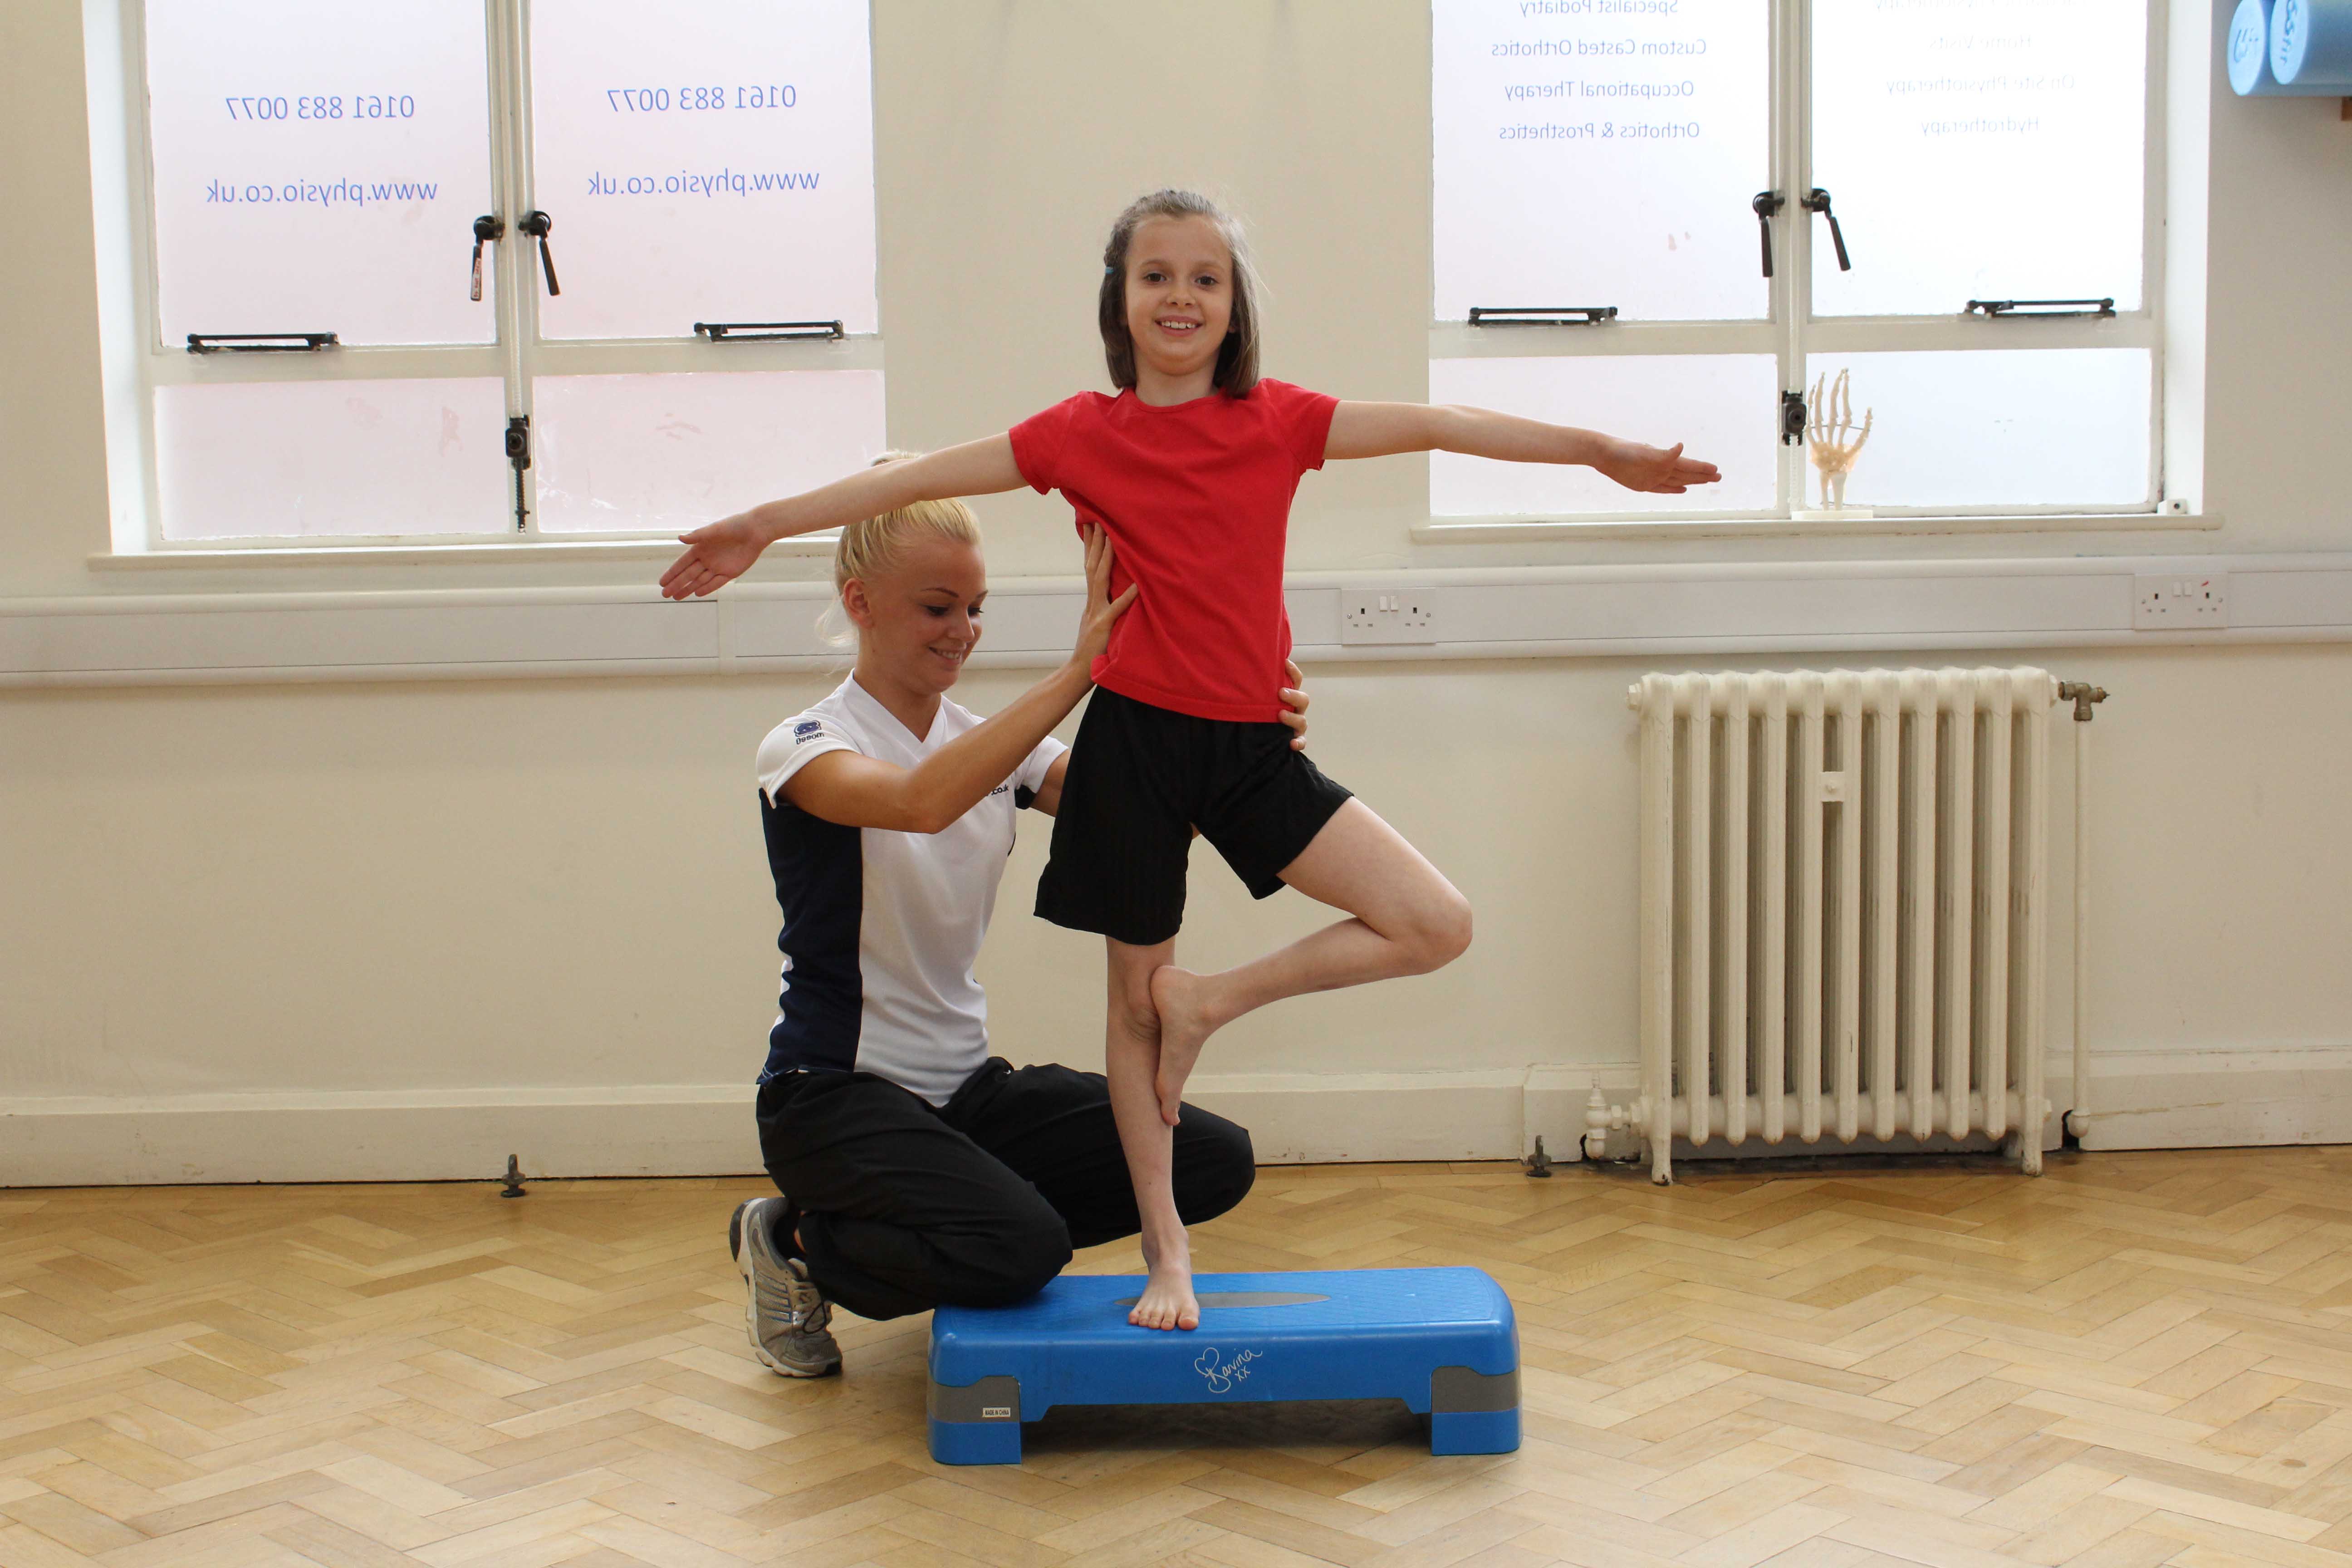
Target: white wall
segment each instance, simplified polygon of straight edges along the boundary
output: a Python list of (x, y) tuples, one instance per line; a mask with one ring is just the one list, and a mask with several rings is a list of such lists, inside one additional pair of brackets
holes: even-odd
[[(757, 1163), (744, 1106), (772, 1007), (773, 926), (748, 770), (758, 736), (824, 688), (813, 675), (0, 692), (0, 1181), (488, 1173), (511, 1148), (539, 1170), (743, 1170)], [(1415, 6), (1234, 0), (1189, 13), (1183, 33), (1216, 56), (1182, 113), (1146, 113), (1166, 20), (1146, 7), (877, 2), (883, 290), (894, 442), (928, 447), (997, 427), (1100, 376), (1090, 305), (1101, 228), (1126, 196), (1165, 180), (1212, 185), (1249, 216), (1275, 294), (1273, 373), (1358, 397), (1425, 392), (1427, 39)], [(1551, 659), (1318, 668), (1316, 753), (1453, 874), (1480, 910), (1473, 952), (1439, 976), (1286, 1005), (1234, 1027), (1204, 1063), (1274, 1155), (1515, 1152), (1528, 1068), (1620, 1067), (1633, 1057), (1633, 766), (1624, 684), (1654, 661)], [(2014, 651), (2116, 691), (2096, 725), (2098, 869), (2089, 998), (2111, 1104), (2144, 1106), (2100, 1136), (2200, 1142), (2352, 1135), (2352, 973), (2343, 963), (2352, 860), (2341, 780), (2352, 773), (2352, 647)], [(1414, 547), (1426, 468), (1395, 458), (1311, 477), (1297, 507), (1291, 561), (1301, 570), (1722, 558), (2343, 550), (2337, 469), (2351, 341), (2352, 134), (2331, 100), (2234, 100), (2213, 101), (2206, 509), (2226, 520), (2214, 534)], [(0, 21), (0, 597), (636, 581), (642, 564), (94, 573), (108, 528), (79, 11), (76, 0), (15, 0)], [(982, 968), (1006, 1055), (1099, 1063), (1099, 992), (1091, 942), (1026, 918), (1044, 823), (1024, 833)], [(1205, 854), (1193, 879), (1190, 956), (1217, 963), (1307, 928), (1318, 916), (1295, 897), (1253, 906)], [(983, 507), (998, 579), (1071, 569), (1066, 509), (1025, 494)], [(2062, 810), (2053, 1000), (2058, 1049), (2070, 1007)], [(984, 711), (1020, 688), (1017, 671), (975, 671), (960, 695)]]

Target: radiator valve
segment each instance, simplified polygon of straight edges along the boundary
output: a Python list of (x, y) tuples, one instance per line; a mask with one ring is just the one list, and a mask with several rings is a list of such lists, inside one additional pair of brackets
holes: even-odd
[(2090, 722), (2095, 716), (2093, 705), (2105, 700), (2109, 694), (2105, 689), (2085, 682), (2061, 682), (2057, 690), (2061, 700), (2074, 702), (2074, 719), (2079, 722)]
[(1633, 1127), (1636, 1121), (1635, 1113), (1625, 1107), (1610, 1103), (1604, 1097), (1596, 1076), (1585, 1110), (1586, 1131), (1581, 1141), (1585, 1159), (1597, 1163), (1602, 1158), (1608, 1131)]

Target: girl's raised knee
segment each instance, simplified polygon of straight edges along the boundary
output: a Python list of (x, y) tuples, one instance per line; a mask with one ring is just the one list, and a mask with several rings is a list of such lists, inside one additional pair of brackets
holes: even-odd
[(1444, 895), (1416, 911), (1405, 941), (1414, 973), (1427, 973), (1448, 964), (1466, 951), (1473, 938), (1473, 912), (1466, 899), (1449, 888)]

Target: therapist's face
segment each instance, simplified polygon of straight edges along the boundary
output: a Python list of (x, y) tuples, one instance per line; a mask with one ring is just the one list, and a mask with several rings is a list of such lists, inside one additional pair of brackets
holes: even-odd
[(965, 660), (981, 637), (982, 604), (987, 595), (984, 564), (976, 546), (930, 536), (913, 542), (890, 570), (870, 580), (852, 579), (842, 591), (845, 608), (858, 630), (860, 671), (886, 679), (903, 689), (943, 692), (956, 682)]

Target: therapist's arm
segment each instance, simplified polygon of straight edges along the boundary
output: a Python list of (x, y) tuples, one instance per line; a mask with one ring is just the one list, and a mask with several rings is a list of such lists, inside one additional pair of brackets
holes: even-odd
[[(1292, 685), (1281, 691), (1282, 700), (1289, 710), (1280, 716), (1282, 722), (1293, 729), (1292, 750), (1304, 750), (1307, 728), (1307, 712), (1310, 699), (1303, 688), (1303, 676), (1296, 662), (1286, 660), (1286, 669)], [(1052, 816), (1056, 814), (1070, 755), (1066, 750), (1050, 766), (1043, 784), (1030, 803), (1030, 808)]]
[(1004, 709), (909, 769), (847, 751), (830, 752), (807, 763), (782, 785), (783, 797), (808, 814), (838, 825), (929, 834), (944, 830), (1013, 774), (1026, 758), (1091, 689), (1091, 662), (1106, 647), (1111, 626), (1137, 595), (1134, 584), (1114, 601), (1108, 597), (1114, 553), (1108, 539), (1097, 529), (1087, 539), (1087, 602), (1076, 646), (1065, 664)]

